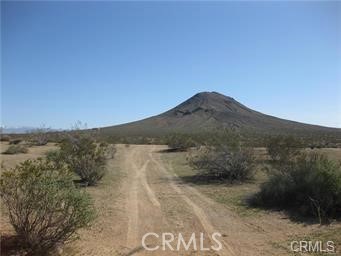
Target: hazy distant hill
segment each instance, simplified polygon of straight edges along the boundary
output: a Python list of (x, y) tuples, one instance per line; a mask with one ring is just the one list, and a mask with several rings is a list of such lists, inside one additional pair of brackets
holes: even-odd
[(223, 128), (223, 127), (237, 129), (243, 131), (248, 131), (260, 133), (297, 133), (308, 134), (320, 133), (341, 135), (341, 129), (306, 124), (282, 119), (258, 112), (247, 107), (230, 97), (214, 92), (202, 92), (195, 95), (179, 105), (172, 109), (159, 115), (148, 118), (138, 121), (109, 127), (101, 128), (101, 133), (107, 134), (128, 135), (160, 135), (172, 132), (182, 132), (186, 133)]
[[(35, 127), (24, 126), (20, 127), (1, 127), (1, 133), (6, 134), (24, 134), (29, 133), (38, 129), (42, 129), (42, 127)], [(53, 132), (63, 131), (61, 130), (63, 129), (56, 129), (48, 128), (48, 131)], [(47, 129), (46, 127), (45, 129)]]

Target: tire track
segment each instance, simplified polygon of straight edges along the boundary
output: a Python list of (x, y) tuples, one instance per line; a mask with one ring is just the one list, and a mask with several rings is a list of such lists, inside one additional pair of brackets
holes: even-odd
[(147, 181), (146, 175), (146, 171), (147, 167), (150, 162), (150, 160), (148, 159), (143, 166), (140, 171), (141, 172), (139, 178), (140, 176), (140, 180), (143, 187), (146, 191), (149, 199), (153, 205), (154, 206), (158, 208), (162, 208), (161, 207), (160, 203), (155, 195), (154, 191), (152, 190)]
[[(132, 159), (134, 155), (135, 151), (136, 150), (132, 150), (129, 155), (126, 156), (126, 166), (127, 170), (133, 170), (132, 177), (128, 176), (128, 180), (131, 179), (130, 188), (127, 200), (126, 201), (126, 212), (128, 216), (128, 225), (126, 243), (127, 247), (130, 248), (137, 245), (138, 241), (138, 217), (139, 213), (138, 204), (138, 174), (137, 169), (135, 165), (129, 163), (129, 159)], [(131, 166), (133, 168), (128, 168)]]
[[(185, 194), (180, 187), (177, 186), (172, 179), (172, 177), (160, 161), (155, 159), (152, 152), (150, 152), (149, 155), (150, 160), (156, 165), (157, 165), (160, 170), (165, 176), (169, 182), (170, 186), (174, 189), (175, 192), (179, 194), (184, 201), (192, 208), (194, 214), (198, 219), (207, 234), (212, 234), (217, 231), (216, 230), (209, 220), (203, 209), (196, 204), (188, 197)], [(226, 256), (232, 256), (230, 255), (236, 256), (236, 255), (232, 248), (229, 244), (222, 240), (219, 241), (223, 244), (225, 250), (219, 251), (219, 255)]]
[(127, 153), (126, 167), (128, 168), (128, 179), (130, 182), (129, 194), (126, 200), (126, 210), (128, 217), (128, 224), (126, 244), (128, 248), (136, 248), (136, 246), (140, 246), (139, 227), (141, 226), (141, 222), (139, 214), (139, 194), (144, 192), (140, 190), (146, 191), (146, 194), (153, 207), (157, 208), (159, 212), (161, 207), (161, 206), (154, 192), (149, 185), (147, 181), (146, 174), (146, 170), (150, 162), (147, 158), (140, 169), (135, 162), (130, 160), (137, 159), (136, 152), (137, 151), (133, 150), (129, 153)]

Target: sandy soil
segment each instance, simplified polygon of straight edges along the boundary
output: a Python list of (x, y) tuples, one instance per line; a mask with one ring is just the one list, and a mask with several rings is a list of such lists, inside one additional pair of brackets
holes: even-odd
[[(275, 248), (270, 241), (285, 241), (293, 235), (302, 235), (310, 230), (279, 216), (268, 218), (240, 218), (237, 214), (220, 204), (210, 199), (191, 186), (181, 183), (172, 170), (163, 163), (159, 152), (165, 146), (156, 146), (132, 145), (128, 147), (118, 145), (118, 155), (114, 161), (121, 172), (118, 184), (101, 186), (93, 190), (98, 206), (101, 210), (101, 215), (91, 230), (83, 231), (80, 240), (71, 245), (76, 255), (213, 255), (287, 255), (287, 251), (282, 248)], [(177, 239), (180, 232), (187, 243), (191, 235), (195, 232), (198, 249), (200, 241), (200, 233), (204, 234), (204, 247), (215, 246), (214, 241), (210, 237), (215, 231), (223, 235), (220, 239), (223, 249), (217, 252), (213, 250), (205, 251), (194, 250), (192, 245), (188, 251), (182, 245), (179, 251), (170, 249), (162, 250), (162, 243), (161, 234), (166, 232), (174, 234), (175, 242), (170, 243), (175, 250), (177, 246)], [(145, 251), (141, 245), (141, 239), (147, 232), (153, 232), (160, 235), (159, 239), (150, 236), (146, 241), (149, 247), (161, 246), (159, 250), (151, 251)], [(116, 188), (119, 192), (114, 196), (109, 196)], [(115, 174), (117, 169), (109, 170)]]
[[(236, 212), (204, 195), (193, 186), (181, 182), (169, 165), (165, 164), (162, 160), (160, 151), (166, 146), (142, 145), (117, 145), (117, 153), (114, 159), (108, 163), (108, 173), (99, 186), (86, 188), (93, 197), (99, 216), (90, 228), (80, 231), (80, 239), (64, 246), (63, 255), (91, 255), (95, 256), (118, 255), (219, 255), (223, 256), (262, 255), (288, 255), (286, 248), (273, 246), (274, 242), (284, 242), (296, 235), (302, 237), (318, 227), (313, 225), (306, 227), (301, 224), (294, 223), (279, 214), (270, 214), (266, 217), (259, 217), (241, 218)], [(203, 248), (209, 248), (217, 245), (211, 237), (214, 232), (220, 233), (223, 237), (217, 237), (223, 248), (219, 251), (210, 250), (200, 251), (200, 234), (203, 233)], [(185, 242), (189, 242), (193, 232), (196, 237), (197, 251), (192, 246), (186, 251), (182, 243), (177, 251), (177, 243), (180, 233), (183, 237)], [(174, 250), (167, 247), (163, 251), (162, 233), (172, 233), (176, 240), (170, 243)], [(151, 236), (146, 239), (146, 243), (149, 248), (160, 246), (158, 250), (152, 251), (146, 251), (141, 245), (142, 236), (150, 232), (156, 233), (160, 237)], [(10, 232), (6, 220), (2, 218), (1, 232)], [(170, 234), (165, 237), (169, 238)]]
[(6, 151), (9, 146), (8, 142), (1, 142), (0, 145), (0, 159), (5, 168), (11, 168), (15, 167), (19, 163), (29, 159), (34, 159), (45, 155), (48, 151), (57, 149), (58, 147), (54, 144), (56, 143), (48, 143), (47, 145), (41, 146), (32, 146), (28, 148), (28, 153), (23, 153), (10, 155), (6, 154), (2, 154), (2, 152)]

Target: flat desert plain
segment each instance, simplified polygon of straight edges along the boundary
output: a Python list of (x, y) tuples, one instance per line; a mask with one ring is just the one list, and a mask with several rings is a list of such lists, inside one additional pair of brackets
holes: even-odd
[[(330, 240), (334, 241), (339, 254), (341, 247), (341, 223), (335, 223), (325, 226), (292, 220), (283, 212), (258, 209), (248, 207), (245, 199), (259, 189), (259, 185), (266, 180), (266, 174), (260, 169), (255, 179), (245, 184), (208, 184), (192, 181), (188, 177), (192, 176), (194, 172), (186, 163), (186, 152), (166, 153), (162, 152), (168, 146), (156, 145), (116, 145), (117, 151), (115, 158), (109, 161), (107, 174), (98, 186), (86, 188), (94, 200), (98, 216), (92, 226), (88, 229), (79, 230), (79, 239), (65, 245), (61, 255), (94, 255), (98, 256), (111, 255), (232, 255), (301, 255), (290, 250), (290, 243), (294, 240), (320, 240), (324, 242)], [(58, 148), (54, 143), (38, 147), (30, 147), (28, 154), (7, 155), (1, 154), (1, 160), (4, 168), (10, 168), (25, 160), (44, 156), (47, 151)], [(4, 238), (14, 234), (13, 230), (9, 224), (6, 213), (3, 208), (1, 219), (1, 234)], [(177, 248), (180, 235), (187, 243), (194, 232), (198, 250), (194, 250), (193, 246), (186, 251), (183, 245)], [(334, 159), (341, 159), (341, 149), (320, 149)], [(174, 240), (163, 250), (162, 234), (169, 233), (174, 234)], [(218, 238), (223, 248), (217, 252), (209, 248), (216, 244), (212, 236), (214, 232), (222, 235)], [(149, 233), (156, 233), (145, 238), (145, 243), (148, 248), (159, 248), (152, 251), (145, 250), (141, 243), (142, 237)], [(8, 145), (2, 141), (1, 151), (5, 150)], [(264, 149), (258, 149), (260, 155), (265, 153)], [(16, 255), (8, 253), (4, 250), (2, 255)], [(209, 250), (200, 250), (200, 245), (204, 248)]]

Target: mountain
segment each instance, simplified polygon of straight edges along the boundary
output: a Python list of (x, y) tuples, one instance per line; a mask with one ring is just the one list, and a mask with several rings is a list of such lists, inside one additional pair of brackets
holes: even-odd
[[(28, 126), (14, 127), (10, 127), (2, 126), (4, 127), (0, 127), (1, 131), (1, 133), (6, 134), (23, 134), (30, 133), (37, 130), (38, 129), (47, 129), (47, 128), (38, 127)], [(55, 129), (49, 128), (48, 127), (48, 131), (53, 132), (62, 131), (62, 129)]]
[(102, 134), (125, 135), (161, 135), (173, 132), (177, 132), (190, 133), (225, 128), (232, 128), (238, 130), (258, 133), (277, 134), (289, 133), (312, 134), (319, 133), (336, 135), (341, 136), (341, 129), (306, 124), (282, 119), (261, 113), (251, 109), (245, 106), (234, 99), (216, 92), (200, 92), (174, 108), (159, 115), (148, 118), (142, 120), (115, 126), (100, 128)]

